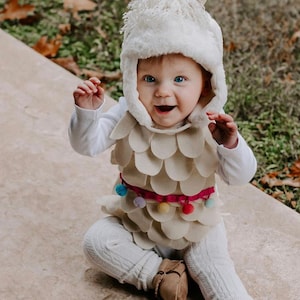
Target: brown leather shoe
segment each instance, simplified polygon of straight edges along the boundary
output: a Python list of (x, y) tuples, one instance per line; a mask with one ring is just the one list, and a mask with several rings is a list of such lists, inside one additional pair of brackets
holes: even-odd
[(155, 291), (155, 296), (164, 300), (186, 300), (188, 292), (188, 282), (186, 270), (186, 266), (182, 260), (174, 260), (164, 259), (161, 264), (158, 272), (153, 280), (153, 284)]

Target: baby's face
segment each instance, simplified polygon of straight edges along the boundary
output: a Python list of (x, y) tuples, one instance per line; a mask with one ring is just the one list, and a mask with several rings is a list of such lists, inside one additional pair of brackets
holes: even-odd
[(185, 120), (193, 110), (198, 102), (204, 87), (205, 79), (201, 67), (192, 59), (179, 54), (169, 54), (162, 56), (139, 60), (137, 71), (137, 88), (139, 95), (139, 99), (145, 107), (147, 111), (156, 125), (161, 128), (169, 128)]

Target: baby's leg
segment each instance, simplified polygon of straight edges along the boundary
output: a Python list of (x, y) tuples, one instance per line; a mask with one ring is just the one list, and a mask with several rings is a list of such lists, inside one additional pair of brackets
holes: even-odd
[(226, 233), (223, 221), (209, 232), (207, 236), (200, 242), (192, 245), (185, 253), (184, 258), (188, 269), (191, 276), (199, 286), (205, 299), (208, 300), (248, 300), (252, 299), (248, 294), (236, 272), (232, 261), (228, 253)]
[(147, 290), (153, 288), (152, 281), (158, 270), (162, 260), (153, 250), (144, 250), (137, 246), (133, 241), (132, 235), (125, 229), (118, 218), (114, 217), (107, 217), (96, 222), (87, 232), (84, 238), (84, 252), (89, 261), (101, 271), (123, 283), (128, 283), (133, 285), (138, 289)]

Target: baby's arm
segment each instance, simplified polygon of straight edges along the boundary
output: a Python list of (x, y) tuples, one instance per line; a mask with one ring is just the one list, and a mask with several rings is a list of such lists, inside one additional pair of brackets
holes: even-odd
[(232, 117), (223, 113), (207, 112), (209, 120), (214, 121), (209, 124), (209, 128), (213, 137), (219, 145), (217, 149), (220, 161), (218, 169), (218, 173), (225, 182), (229, 184), (239, 185), (240, 184), (245, 184), (249, 182), (255, 174), (257, 166), (255, 157), (252, 151), (243, 138), (238, 132), (237, 126)]
[(99, 86), (100, 82), (97, 78), (92, 78), (78, 85), (73, 93), (75, 104), (75, 109), (71, 119), (68, 133), (69, 135), (70, 142), (74, 150), (83, 155), (93, 156), (104, 151), (114, 144), (116, 142), (110, 138), (110, 135), (117, 123), (124, 115), (127, 109), (126, 101), (122, 99), (106, 112), (103, 111), (104, 97), (104, 90)]

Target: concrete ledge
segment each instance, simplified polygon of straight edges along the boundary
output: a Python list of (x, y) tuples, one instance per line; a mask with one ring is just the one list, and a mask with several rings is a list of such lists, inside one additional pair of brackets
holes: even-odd
[[(0, 29), (0, 134), (1, 138), (0, 177), (1, 224), (0, 229), (1, 248), (0, 257), (0, 298), (8, 300), (23, 299), (149, 299), (149, 295), (135, 290), (89, 268), (83, 257), (81, 246), (82, 236), (87, 229), (99, 216), (96, 200), (99, 194), (109, 192), (117, 171), (109, 162), (109, 151), (94, 159), (78, 155), (70, 147), (67, 135), (67, 129), (70, 115), (73, 109), (72, 91), (80, 80), (68, 72), (38, 54)], [(300, 216), (296, 213), (250, 185), (239, 187), (229, 187), (220, 182), (220, 191), (224, 196), (224, 216), (228, 232), (230, 250), (238, 271), (254, 299), (276, 299), (298, 300), (300, 287), (299, 279), (300, 265)], [(112, 105), (114, 101), (110, 99), (107, 105)]]

